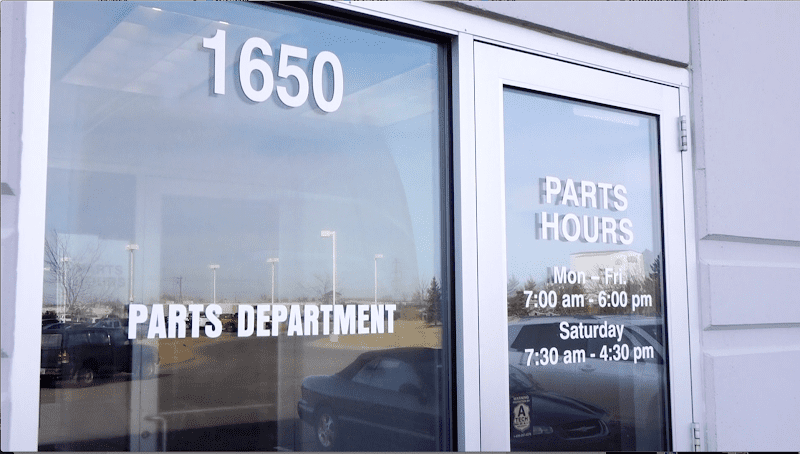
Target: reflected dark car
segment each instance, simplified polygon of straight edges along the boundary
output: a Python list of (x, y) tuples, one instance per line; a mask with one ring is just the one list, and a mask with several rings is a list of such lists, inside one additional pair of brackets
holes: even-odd
[[(309, 376), (302, 383), (302, 399), (298, 403), (298, 412), (302, 420), (312, 425), (319, 450), (387, 449), (392, 450), (436, 450), (443, 437), (443, 410), (440, 401), (445, 386), (441, 374), (441, 349), (401, 348), (364, 353), (342, 371), (330, 376)], [(546, 449), (557, 450), (601, 446), (609, 435), (608, 415), (603, 410), (576, 400), (546, 392), (526, 374), (511, 366), (509, 372), (512, 405), (511, 411), (517, 411), (517, 420), (510, 414), (512, 448), (522, 450)]]
[[(43, 330), (48, 329), (60, 329), (75, 326), (75, 324), (71, 322), (62, 322), (57, 321), (53, 322), (50, 322), (46, 324), (43, 324), (42, 328)], [(77, 325), (80, 326), (84, 326), (82, 325)]]
[(236, 332), (238, 328), (238, 320), (235, 314), (221, 314), (219, 317), (220, 323), (221, 321), (223, 331), (230, 332)]
[(401, 348), (364, 353), (338, 374), (327, 376), (309, 376), (304, 379), (301, 387), (302, 399), (297, 403), (300, 419), (313, 426), (319, 450), (372, 450), (381, 448), (396, 450), (437, 450), (443, 428), (441, 420), (441, 350), (425, 348)]
[(509, 375), (511, 438), (511, 448), (515, 451), (550, 451), (573, 450), (604, 450), (609, 439), (609, 415), (601, 409), (586, 403), (543, 390), (540, 385), (519, 369), (510, 364)]
[(123, 329), (128, 325), (123, 323), (120, 319), (108, 317), (100, 320), (90, 326), (95, 327), (116, 329)]
[(108, 376), (120, 372), (133, 372), (133, 356), (141, 353), (141, 378), (150, 378), (158, 374), (159, 357), (156, 349), (148, 346), (134, 345), (128, 340), (124, 330), (116, 329), (59, 324), (55, 327), (42, 330), (42, 341), (40, 374), (43, 381), (72, 381), (81, 386), (88, 386), (93, 384), (98, 376)]

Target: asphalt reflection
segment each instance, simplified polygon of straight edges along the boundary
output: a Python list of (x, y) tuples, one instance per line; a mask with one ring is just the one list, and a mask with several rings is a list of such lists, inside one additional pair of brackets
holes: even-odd
[(235, 333), (224, 333), (220, 338), (195, 341), (183, 338), (178, 346), (159, 346), (162, 363), (157, 377), (137, 381), (131, 374), (121, 373), (99, 379), (91, 386), (81, 387), (68, 383), (43, 384), (40, 396), (40, 450), (93, 450), (126, 451), (138, 446), (171, 451), (195, 450), (214, 451), (240, 450), (313, 449), (313, 435), (297, 418), (296, 404), (299, 398), (300, 383), (306, 375), (323, 375), (338, 372), (364, 351), (356, 348), (340, 349), (314, 346), (323, 337), (238, 338)]

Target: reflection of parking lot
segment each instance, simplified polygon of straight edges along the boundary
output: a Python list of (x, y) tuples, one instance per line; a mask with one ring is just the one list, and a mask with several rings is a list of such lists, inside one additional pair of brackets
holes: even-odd
[[(239, 338), (234, 334), (224, 334), (214, 341), (182, 342), (174, 348), (180, 358), (184, 348), (190, 352), (189, 359), (161, 368), (171, 374), (159, 381), (159, 414), (165, 418), (168, 428), (167, 449), (172, 450), (206, 450), (239, 449), (273, 450), (279, 447), (285, 449), (303, 449), (304, 428), (297, 419), (296, 405), (299, 398), (300, 383), (305, 376), (336, 373), (351, 362), (362, 351), (354, 349), (321, 348), (313, 345), (324, 337)], [(205, 440), (204, 444), (197, 440), (198, 436)]]
[(91, 387), (79, 388), (54, 386), (41, 388), (40, 397), (40, 422), (39, 441), (41, 450), (52, 450), (67, 449), (72, 450), (89, 449), (88, 445), (75, 444), (76, 441), (90, 439), (94, 440), (91, 449), (117, 451), (128, 449), (127, 435), (129, 430), (129, 404), (131, 383), (129, 374), (118, 374), (111, 378), (106, 379)]
[(129, 374), (118, 374), (87, 388), (59, 387), (42, 389), (40, 442), (42, 449), (84, 450), (89, 449), (130, 450), (131, 414), (152, 419), (141, 426), (157, 440), (153, 446), (160, 449), (162, 440), (159, 434), (166, 423), (168, 450), (235, 450), (315, 449), (313, 433), (298, 420), (297, 407), (302, 379), (311, 375), (329, 375), (340, 371), (371, 345), (438, 343), (440, 329), (414, 325), (398, 326), (397, 336), (339, 336), (339, 342), (331, 342), (329, 336), (240, 338), (234, 333), (224, 333), (214, 340), (207, 337), (145, 341), (157, 345), (161, 361), (159, 378), (146, 381), (141, 394), (131, 401), (132, 388)]
[[(322, 337), (237, 338), (235, 334), (224, 333), (220, 338), (174, 339), (159, 341), (159, 351), (162, 361), (159, 377), (148, 381), (145, 389), (152, 396), (139, 396), (132, 403), (130, 374), (119, 374), (102, 379), (94, 386), (80, 388), (69, 385), (41, 388), (41, 411), (40, 448), (46, 450), (72, 450), (101, 449), (117, 451), (128, 450), (130, 446), (131, 414), (141, 410), (142, 417), (161, 416), (167, 427), (167, 450), (209, 450), (240, 449), (273, 450), (279, 443), (279, 435), (294, 429), (297, 418), (296, 407), (300, 383), (306, 375), (335, 373), (345, 367), (360, 351), (351, 349), (321, 348), (310, 345)], [(291, 433), (280, 440), (294, 447), (297, 434)], [(159, 437), (163, 421), (158, 421), (153, 436)], [(298, 434), (303, 427), (297, 425)], [(156, 446), (162, 445), (160, 437)]]

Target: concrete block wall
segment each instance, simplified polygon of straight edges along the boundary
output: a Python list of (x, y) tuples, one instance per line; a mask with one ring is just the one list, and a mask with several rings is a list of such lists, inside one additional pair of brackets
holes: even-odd
[(800, 3), (714, 4), (697, 2), (689, 5), (691, 46), (693, 143), (695, 152), (695, 180), (703, 361), (707, 449), (723, 451), (762, 450), (796, 450), (800, 443), (800, 388), (797, 384), (800, 371), (800, 188), (797, 181), (800, 174), (800, 87), (796, 81), (800, 70)]

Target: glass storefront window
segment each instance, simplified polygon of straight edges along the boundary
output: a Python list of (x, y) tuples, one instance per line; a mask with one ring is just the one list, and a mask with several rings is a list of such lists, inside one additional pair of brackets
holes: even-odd
[(663, 450), (667, 447), (669, 420), (668, 413), (664, 299), (662, 265), (663, 260), (658, 128), (657, 117), (506, 87), (503, 93), (505, 153), (508, 327), (512, 450)]
[(44, 450), (450, 450), (449, 309), (451, 302), (446, 252), (447, 166), (445, 48), (437, 43), (257, 4), (220, 2), (108, 3), (55, 3), (54, 9), (47, 204), (39, 449)]

